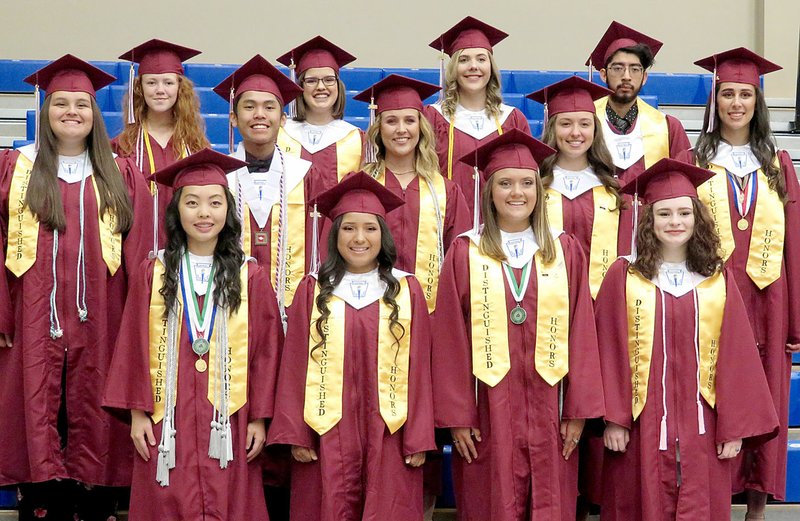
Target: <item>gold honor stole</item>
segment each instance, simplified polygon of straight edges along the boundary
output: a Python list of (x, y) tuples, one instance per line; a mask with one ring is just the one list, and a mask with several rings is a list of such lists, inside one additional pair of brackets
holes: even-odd
[[(39, 222), (27, 206), (25, 202), (33, 164), (25, 155), (19, 154), (11, 182), (9, 194), (9, 209), (8, 244), (6, 258), (6, 267), (17, 277), (23, 276), (34, 263), (37, 255)], [(109, 207), (104, 214), (100, 215), (100, 195), (91, 175), (89, 178), (96, 197), (98, 211), (99, 231), (102, 256), (112, 277), (121, 265), (122, 245), (121, 234), (115, 231), (117, 222), (115, 215)]]
[[(478, 245), (470, 240), (469, 253), (471, 310), (472, 360), (474, 376), (492, 388), (503, 379), (511, 368), (508, 338), (509, 314), (507, 307), (502, 263), (481, 253)], [(537, 302), (536, 327), (535, 369), (546, 382), (552, 386), (559, 382), (568, 372), (569, 330), (569, 293), (565, 259), (560, 241), (555, 239), (556, 260), (547, 266), (542, 264), (540, 251), (534, 255), (537, 277)]]
[[(617, 257), (617, 248), (620, 210), (615, 208), (616, 202), (615, 197), (602, 186), (592, 188), (592, 193), (594, 205), (592, 230), (589, 261), (589, 280), (592, 298), (596, 298), (597, 293), (610, 265)], [(563, 230), (563, 196), (556, 190), (548, 189), (546, 193), (546, 208), (551, 228)]]
[[(159, 258), (154, 262), (149, 314), (149, 349), (151, 385), (153, 392), (154, 410), (151, 418), (155, 424), (164, 418), (167, 386), (171, 384), (166, 381), (169, 337), (168, 321), (165, 317), (166, 305), (160, 291), (166, 267)], [(230, 379), (230, 394), (228, 398), (228, 409), (230, 417), (247, 402), (248, 370), (248, 262), (240, 271), (240, 289), (241, 306), (234, 315), (217, 315), (216, 320), (227, 320), (228, 332), (228, 352), (225, 357)], [(215, 403), (214, 390), (219, 377), (217, 364), (212, 362), (217, 358), (218, 343), (216, 335), (210, 340), (209, 361), (209, 374), (207, 399), (217, 410), (221, 410), (222, 403)], [(182, 309), (183, 305), (181, 293), (178, 291), (176, 312), (178, 316), (174, 333), (176, 349), (180, 350), (180, 337), (183, 320)], [(178, 368), (176, 364), (176, 377), (172, 384), (177, 397), (177, 380)]]
[[(438, 251), (438, 226), (434, 204), (434, 194), (437, 200), (443, 227), (445, 223), (447, 199), (444, 177), (435, 174), (431, 180), (435, 194), (431, 192), (428, 182), (419, 176), (418, 183), (420, 196), (419, 207), (418, 234), (416, 244), (416, 251), (415, 274), (422, 287), (427, 304), (428, 312), (432, 313), (435, 309), (440, 271)], [(385, 171), (378, 180), (385, 185)]]
[[(637, 118), (637, 125), (641, 125), (641, 129), (644, 146), (644, 152), (645, 170), (660, 160), (670, 157), (669, 129), (666, 116), (658, 110), (648, 104), (640, 98), (636, 98), (639, 112)], [(596, 113), (601, 122), (606, 122), (606, 108), (609, 101), (607, 96), (595, 101)]]
[[(746, 270), (749, 277), (760, 289), (764, 289), (780, 277), (782, 263), (785, 232), (785, 221), (784, 206), (778, 194), (770, 188), (768, 180), (762, 169), (756, 171), (757, 193)], [(726, 261), (733, 252), (735, 245), (731, 224), (731, 213), (728, 194), (728, 177), (724, 168), (710, 163), (709, 168), (716, 175), (698, 188), (698, 196), (708, 207), (721, 241), (722, 256)]]
[[(331, 294), (328, 304), (330, 315), (323, 325), (324, 342), (312, 355), (312, 350), (321, 340), (316, 329), (316, 322), (320, 316), (317, 306), (313, 304), (308, 347), (309, 353), (304, 402), (304, 421), (321, 436), (341, 421), (344, 380), (345, 320), (345, 301)], [(400, 290), (396, 300), (399, 310), (398, 321), (405, 330), (401, 339), (396, 341), (390, 329), (391, 308), (381, 299), (378, 339), (378, 391), (381, 416), (392, 435), (406, 422), (408, 411), (408, 394), (411, 323), (411, 300), (407, 279), (403, 277), (400, 281)], [(316, 303), (320, 288), (317, 284), (312, 303)]]
[[(337, 168), (337, 178), (339, 182), (349, 173), (359, 171), (362, 157), (362, 141), (359, 129), (354, 129), (343, 138), (336, 142)], [(278, 135), (278, 145), (285, 153), (299, 158), (301, 157), (302, 145), (296, 140), (291, 137), (288, 133), (281, 129)]]
[[(631, 372), (632, 406), (632, 416), (635, 421), (642, 412), (646, 402), (655, 332), (657, 287), (636, 271), (629, 269), (627, 273), (626, 286), (626, 297), (628, 332), (628, 353)], [(716, 365), (719, 354), (719, 342), (726, 299), (726, 291), (725, 278), (720, 271), (696, 286), (698, 302), (698, 343), (700, 363), (700, 392), (711, 407), (715, 407), (716, 393)]]
[[(305, 273), (305, 245), (306, 211), (304, 182), (302, 181), (288, 194), (287, 217), (287, 235), (284, 239), (286, 243), (285, 274), (285, 306), (291, 305), (296, 289)], [(278, 255), (277, 251), (280, 213), (280, 203), (276, 203), (271, 208), (270, 263), (272, 272), (277, 269)], [(244, 203), (243, 215), (244, 227), (244, 242), (243, 249), (246, 256), (252, 256), (250, 213), (248, 203)], [(275, 282), (274, 277), (269, 277), (274, 287)]]

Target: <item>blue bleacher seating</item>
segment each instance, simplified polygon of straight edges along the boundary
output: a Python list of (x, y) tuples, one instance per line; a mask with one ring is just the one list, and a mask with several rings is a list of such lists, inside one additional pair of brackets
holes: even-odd
[(792, 371), (791, 375), (790, 388), (789, 413), (789, 427), (800, 427), (800, 371)]
[(785, 501), (789, 502), (800, 502), (800, 441), (796, 440), (790, 440), (788, 444), (787, 474), (786, 493)]
[(516, 71), (511, 71), (509, 82), (503, 84), (503, 88), (504, 92), (514, 92), (526, 95), (539, 90), (551, 84), (569, 77), (575, 73), (562, 71)]
[(800, 364), (800, 352), (793, 354), (793, 364)]
[(348, 90), (352, 90), (358, 92), (363, 91), (384, 77), (384, 71), (380, 68), (351, 68), (345, 67), (340, 69), (340, 78)]
[(442, 494), (438, 497), (436, 506), (439, 508), (455, 508), (455, 494), (452, 476), (453, 446), (448, 444), (443, 446), (442, 454), (443, 458), (442, 463)]
[(17, 503), (17, 496), (15, 487), (4, 487), (0, 489), (0, 509), (7, 509), (16, 507)]
[[(440, 72), (438, 68), (434, 69), (404, 68), (388, 68), (384, 69), (384, 77), (393, 74), (397, 74), (436, 85), (439, 85), (439, 80)], [(347, 88), (351, 88), (349, 84)]]

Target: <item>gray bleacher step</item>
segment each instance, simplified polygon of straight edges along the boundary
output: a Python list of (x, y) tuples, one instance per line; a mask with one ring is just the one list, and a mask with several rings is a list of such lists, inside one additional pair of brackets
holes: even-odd
[(13, 137), (19, 140), (19, 136), (25, 136), (26, 132), (26, 124), (24, 120), (0, 119), (0, 137)]

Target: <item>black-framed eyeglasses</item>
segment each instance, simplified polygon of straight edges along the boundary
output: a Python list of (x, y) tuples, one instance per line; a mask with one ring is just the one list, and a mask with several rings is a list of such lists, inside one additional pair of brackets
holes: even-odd
[(637, 64), (628, 65), (618, 64), (613, 64), (606, 68), (610, 74), (614, 76), (621, 76), (627, 69), (631, 76), (641, 76), (644, 71), (644, 66)]
[(302, 80), (303, 86), (311, 88), (316, 87), (321, 80), (324, 86), (329, 87), (334, 86), (337, 81), (337, 76), (326, 76), (321, 78), (317, 77), (307, 77)]

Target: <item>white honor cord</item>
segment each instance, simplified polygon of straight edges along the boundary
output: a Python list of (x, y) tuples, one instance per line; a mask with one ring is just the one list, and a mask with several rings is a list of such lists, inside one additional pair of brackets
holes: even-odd
[(667, 451), (667, 405), (666, 384), (667, 362), (666, 319), (665, 299), (664, 292), (659, 289), (661, 300), (661, 323), (662, 349), (663, 355), (661, 384), (662, 388), (662, 401), (663, 413), (660, 424), (659, 445), (659, 450), (663, 451)]
[(79, 211), (80, 235), (78, 255), (76, 270), (77, 287), (76, 290), (76, 305), (80, 321), (85, 322), (88, 317), (88, 310), (85, 303), (86, 285), (85, 252), (85, 203), (84, 199), (86, 180), (86, 164), (89, 159), (87, 150), (85, 151), (80, 186)]
[(288, 204), (287, 199), (286, 177), (287, 173), (283, 154), (276, 142), (275, 147), (281, 162), (280, 192), (279, 223), (279, 240), (277, 256), (276, 290), (284, 335), (287, 330), (287, 318), (285, 308), (286, 262), (286, 258), (287, 208)]
[(319, 219), (317, 211), (317, 204), (313, 204), (312, 225), (312, 248), (309, 273), (318, 273), (320, 265), (319, 252)]
[(693, 288), (692, 292), (694, 305), (695, 314), (694, 318), (695, 326), (693, 340), (694, 338), (694, 343), (697, 367), (696, 378), (696, 398), (698, 422), (698, 432), (701, 436), (705, 434), (704, 413), (700, 397), (700, 370), (699, 337), (699, 306), (696, 288)]
[(57, 229), (53, 231), (52, 269), (52, 273), (53, 283), (50, 295), (50, 335), (53, 340), (63, 336), (63, 331), (61, 327), (58, 315), (57, 306), (57, 265), (56, 261), (59, 245), (59, 233)]
[(177, 384), (178, 336), (178, 314), (180, 313), (179, 304), (176, 298), (173, 308), (168, 314), (167, 329), (167, 363), (164, 417), (162, 421), (162, 431), (161, 438), (158, 448), (158, 454), (156, 480), (163, 487), (169, 486), (169, 471), (175, 467), (176, 429), (174, 420)]

